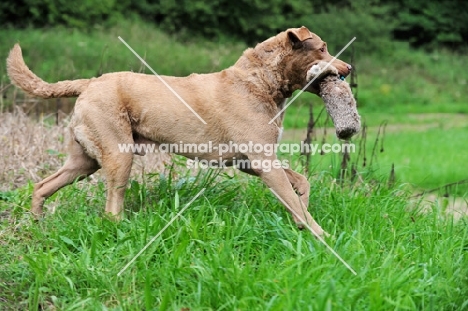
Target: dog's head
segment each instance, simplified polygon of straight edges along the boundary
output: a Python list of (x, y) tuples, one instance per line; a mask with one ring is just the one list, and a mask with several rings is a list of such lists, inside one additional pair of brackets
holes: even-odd
[[(352, 69), (352, 66), (338, 59), (333, 60), (333, 56), (329, 54), (326, 43), (317, 35), (311, 32), (304, 26), (300, 28), (292, 28), (285, 31), (287, 43), (291, 46), (291, 51), (290, 55), (286, 56), (286, 66), (290, 66), (289, 72), (298, 75), (291, 78), (299, 83), (302, 88), (306, 85), (306, 72), (314, 65), (321, 61), (330, 62), (330, 64), (338, 70), (339, 75), (345, 77), (349, 75)], [(313, 88), (307, 90), (314, 93), (318, 93)]]

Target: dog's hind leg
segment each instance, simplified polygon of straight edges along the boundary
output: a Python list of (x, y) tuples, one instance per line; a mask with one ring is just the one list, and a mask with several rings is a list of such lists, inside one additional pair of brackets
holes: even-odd
[(133, 144), (131, 133), (128, 135), (120, 129), (115, 129), (116, 137), (108, 137), (109, 139), (103, 143), (103, 150), (107, 150), (102, 156), (102, 167), (106, 180), (106, 190), (107, 194), (105, 211), (112, 219), (117, 221), (121, 219), (124, 203), (124, 197), (128, 182), (131, 170), (133, 158), (133, 153), (129, 152), (120, 152), (117, 148), (117, 142), (121, 142), (123, 144)]
[(124, 197), (132, 165), (133, 158), (133, 154), (121, 153), (123, 154), (114, 154), (103, 157), (103, 167), (106, 177), (107, 198), (105, 211), (115, 220), (120, 220), (122, 216), (122, 212), (124, 203)]
[(31, 212), (37, 219), (42, 213), (43, 205), (45, 200), (61, 188), (73, 182), (78, 179), (82, 179), (92, 174), (100, 168), (96, 160), (88, 156), (84, 151), (81, 145), (73, 139), (71, 139), (68, 144), (68, 149), (69, 155), (65, 163), (61, 169), (54, 174), (43, 180), (35, 185), (32, 197), (32, 205)]

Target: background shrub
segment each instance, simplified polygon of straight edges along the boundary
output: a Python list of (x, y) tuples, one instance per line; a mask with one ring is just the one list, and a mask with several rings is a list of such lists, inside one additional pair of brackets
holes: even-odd
[(222, 0), (214, 1), (164, 0), (121, 1), (109, 0), (96, 1), (92, 0), (75, 1), (57, 0), (3, 0), (0, 4), (0, 25), (12, 27), (46, 27), (62, 25), (66, 27), (85, 29), (101, 26), (109, 26), (122, 20), (139, 17), (157, 24), (164, 31), (172, 33), (180, 33), (190, 36), (202, 36), (216, 40), (227, 37), (253, 44), (289, 27), (304, 25), (319, 34), (325, 34), (334, 41), (346, 43), (354, 36), (358, 36), (363, 49), (371, 49), (382, 48), (387, 40), (396, 39), (410, 42), (413, 46), (429, 48), (444, 46), (459, 50), (466, 46), (468, 39), (468, 2), (445, 1), (437, 2), (417, 0), (411, 2), (383, 0), (341, 0), (326, 4), (322, 1), (312, 0), (269, 0), (242, 0), (236, 1)]

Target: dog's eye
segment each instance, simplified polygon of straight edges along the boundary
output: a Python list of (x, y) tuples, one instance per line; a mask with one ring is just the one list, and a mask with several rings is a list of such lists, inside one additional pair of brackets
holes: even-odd
[(325, 47), (321, 47), (323, 48), (320, 48), (320, 50), (322, 53), (325, 52)]

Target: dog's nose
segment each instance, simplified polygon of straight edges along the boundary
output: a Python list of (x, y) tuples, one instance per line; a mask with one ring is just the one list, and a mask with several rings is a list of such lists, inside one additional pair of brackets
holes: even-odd
[(341, 67), (343, 69), (340, 71), (340, 75), (343, 77), (347, 77), (350, 74), (352, 70), (352, 66), (350, 64), (344, 63), (346, 65)]

